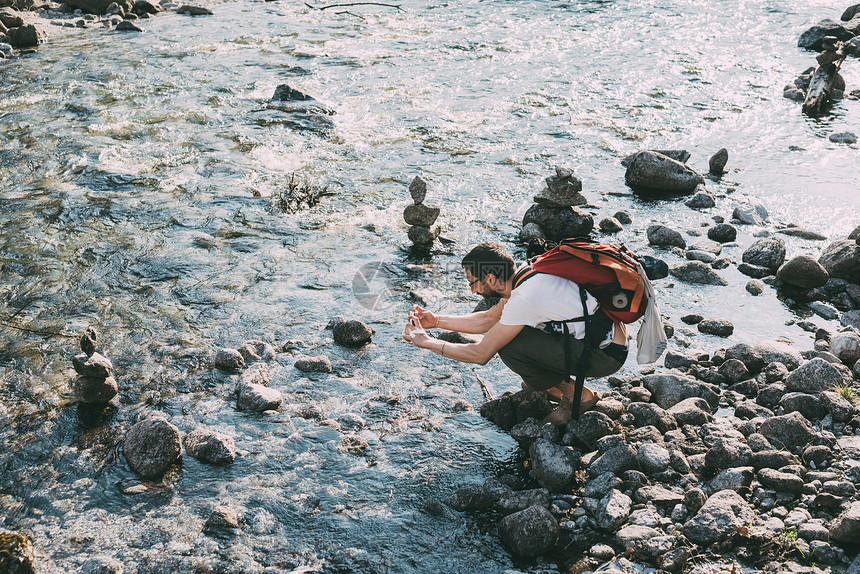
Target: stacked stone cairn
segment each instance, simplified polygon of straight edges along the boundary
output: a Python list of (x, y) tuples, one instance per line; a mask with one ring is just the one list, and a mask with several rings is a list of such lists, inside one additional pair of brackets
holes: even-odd
[(416, 249), (429, 250), (441, 231), (440, 226), (433, 226), (440, 213), (440, 207), (424, 204), (427, 192), (427, 183), (421, 178), (416, 175), (409, 187), (409, 191), (414, 203), (406, 207), (403, 214), (405, 222), (411, 226), (408, 231), (408, 236)]
[(80, 339), (80, 345), (83, 352), (73, 357), (73, 366), (79, 377), (74, 381), (73, 386), (75, 396), (80, 403), (95, 404), (101, 404), (109, 402), (118, 393), (118, 386), (112, 374), (113, 366), (109, 359), (96, 352), (97, 330), (93, 327), (87, 327)]
[(525, 244), (535, 239), (548, 240), (556, 242), (569, 237), (584, 237), (592, 231), (594, 224), (592, 216), (578, 207), (588, 202), (582, 194), (582, 181), (574, 175), (573, 170), (567, 167), (557, 166), (554, 175), (546, 178), (546, 186), (534, 198), (534, 204), (529, 208), (524, 216), (520, 233), (520, 240)]

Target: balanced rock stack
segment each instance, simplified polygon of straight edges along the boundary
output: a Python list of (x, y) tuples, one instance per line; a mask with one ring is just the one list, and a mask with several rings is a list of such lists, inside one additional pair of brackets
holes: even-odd
[(592, 216), (577, 207), (588, 202), (581, 193), (583, 183), (575, 176), (570, 168), (557, 166), (554, 176), (546, 178), (546, 187), (534, 197), (534, 204), (527, 211), (523, 219), (523, 226), (520, 233), (521, 242), (527, 243), (533, 239), (548, 239), (556, 242), (564, 238), (587, 236), (592, 230), (594, 225)]
[(110, 360), (95, 351), (97, 338), (97, 333), (94, 327), (87, 327), (80, 339), (81, 348), (83, 352), (73, 357), (73, 365), (75, 370), (80, 376), (74, 381), (73, 386), (76, 398), (83, 403), (107, 403), (118, 393), (118, 386), (116, 381), (112, 376), (113, 366)]
[(409, 191), (413, 200), (413, 204), (406, 207), (403, 214), (405, 222), (411, 226), (408, 231), (408, 237), (417, 248), (429, 249), (442, 230), (439, 226), (432, 227), (440, 213), (440, 207), (423, 204), (427, 191), (427, 183), (416, 175), (409, 187)]

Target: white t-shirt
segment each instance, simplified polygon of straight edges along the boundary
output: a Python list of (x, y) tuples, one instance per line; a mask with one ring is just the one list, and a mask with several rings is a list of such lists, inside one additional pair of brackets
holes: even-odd
[[(513, 290), (503, 309), (500, 319), (501, 324), (511, 326), (523, 325), (541, 329), (550, 321), (565, 321), (583, 316), (579, 284), (554, 275), (539, 273), (528, 279)], [(583, 339), (585, 335), (584, 321), (568, 323), (571, 334), (578, 339)], [(587, 293), (586, 302), (590, 315), (598, 308), (598, 302), (592, 295)], [(614, 331), (614, 324), (608, 336), (611, 342)]]

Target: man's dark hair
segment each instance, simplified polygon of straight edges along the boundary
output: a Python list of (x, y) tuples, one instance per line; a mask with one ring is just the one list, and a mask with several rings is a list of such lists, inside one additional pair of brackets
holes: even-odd
[(462, 267), (470, 272), (476, 279), (484, 280), (488, 274), (492, 274), (502, 281), (506, 281), (513, 276), (515, 269), (513, 257), (503, 246), (497, 243), (482, 243), (472, 249), (462, 260)]

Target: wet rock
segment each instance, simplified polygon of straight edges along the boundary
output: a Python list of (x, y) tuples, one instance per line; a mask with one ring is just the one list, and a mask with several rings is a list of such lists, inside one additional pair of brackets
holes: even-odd
[(270, 388), (259, 384), (251, 384), (239, 385), (239, 391), (237, 401), (237, 409), (245, 411), (262, 412), (278, 409), (283, 401), (281, 393), (275, 389)]
[(682, 400), (668, 409), (668, 413), (673, 416), (679, 426), (690, 425), (698, 426), (710, 421), (713, 417), (710, 413), (710, 407), (708, 403), (705, 399), (697, 397), (693, 397)]
[(695, 516), (683, 525), (682, 532), (693, 542), (706, 545), (725, 540), (729, 535), (737, 531), (740, 527), (753, 522), (755, 516), (753, 510), (739, 494), (732, 490), (725, 490), (716, 493), (709, 498)]
[(704, 209), (711, 208), (716, 206), (716, 202), (713, 195), (705, 191), (699, 191), (686, 201), (683, 203), (687, 206), (694, 209)]
[(693, 261), (674, 265), (670, 269), (670, 274), (682, 281), (693, 284), (716, 285), (722, 286), (729, 285), (727, 281), (721, 277), (714, 271), (704, 263), (700, 261)]
[(622, 224), (616, 218), (612, 217), (608, 217), (603, 219), (599, 223), (599, 228), (602, 232), (607, 233), (615, 233), (619, 232), (623, 230)]
[(98, 353), (94, 353), (89, 357), (85, 352), (74, 356), (73, 361), (73, 365), (76, 372), (85, 377), (99, 378), (103, 379), (112, 376), (113, 366), (110, 360)]
[(582, 414), (579, 418), (573, 420), (567, 425), (564, 440), (565, 444), (579, 444), (589, 449), (594, 449), (598, 440), (603, 437), (617, 432), (617, 425), (611, 418), (604, 413), (592, 410)]
[(338, 449), (345, 454), (360, 456), (365, 454), (369, 447), (368, 441), (359, 435), (347, 435), (341, 439), (338, 445)]
[(535, 556), (545, 553), (553, 547), (558, 539), (559, 529), (557, 521), (547, 509), (541, 506), (533, 506), (524, 510), (509, 515), (502, 519), (499, 525), (499, 534), (503, 542), (515, 555), (524, 556)]
[[(646, 150), (666, 156), (683, 164), (687, 162), (692, 155), (686, 150)], [(623, 158), (621, 162), (622, 166), (627, 167), (629, 166), (631, 162), (637, 154), (633, 153)]]
[(244, 368), (245, 364), (245, 361), (243, 357), (237, 350), (233, 349), (224, 348), (217, 351), (214, 361), (215, 368), (226, 370), (235, 370)]
[(723, 173), (728, 160), (728, 151), (724, 148), (722, 148), (712, 156), (709, 161), (709, 169), (710, 173), (717, 176), (721, 176)]
[(575, 176), (570, 168), (562, 167), (555, 167), (556, 175), (546, 178), (546, 187), (538, 194), (534, 198), (535, 203), (558, 207), (575, 206), (586, 204), (588, 200), (580, 193), (582, 189), (582, 183), (580, 179)]
[(221, 505), (214, 508), (204, 525), (204, 531), (221, 531), (238, 529), (240, 525), (238, 514), (232, 507)]
[(403, 217), (405, 222), (410, 225), (430, 227), (435, 223), (440, 213), (440, 208), (435, 206), (431, 206), (424, 204), (415, 204), (407, 206), (404, 210)]
[[(775, 362), (782, 363), (790, 371), (799, 367), (803, 361), (801, 354), (790, 346), (783, 343), (775, 342), (762, 342), (757, 344), (753, 347), (753, 351), (759, 355), (767, 363), (771, 363)], [(751, 372), (757, 372), (757, 369), (750, 368)]]
[(332, 366), (328, 357), (323, 355), (311, 357), (305, 357), (297, 360), (294, 364), (295, 368), (303, 372), (312, 373), (328, 373), (332, 372)]
[(435, 240), (441, 234), (441, 227), (437, 226), (433, 227), (421, 226), (411, 226), (407, 231), (407, 236), (412, 243), (419, 246), (427, 246), (432, 245)]
[(781, 238), (766, 237), (758, 240), (744, 252), (742, 258), (743, 262), (752, 265), (763, 267), (775, 272), (784, 262), (786, 250), (785, 243)]
[(759, 432), (773, 443), (788, 449), (793, 449), (799, 447), (804, 447), (813, 441), (817, 435), (809, 422), (799, 412), (793, 412), (785, 415), (772, 417), (762, 422)]
[(126, 435), (123, 447), (123, 452), (132, 470), (145, 479), (158, 479), (181, 456), (181, 445), (179, 429), (162, 417), (153, 417), (139, 422), (130, 428)]
[(251, 340), (242, 344), (237, 350), (242, 356), (246, 364), (251, 362), (260, 361), (271, 361), (275, 356), (275, 350), (273, 346), (265, 342), (257, 340)]
[(46, 35), (44, 31), (31, 24), (29, 24), (10, 29), (5, 33), (9, 44), (18, 49), (34, 47), (42, 43), (46, 40)]
[(535, 441), (529, 449), (532, 465), (531, 475), (539, 484), (552, 492), (563, 492), (572, 485), (575, 480), (575, 473), (578, 468), (581, 455), (572, 448), (555, 444), (541, 438)]
[(705, 456), (705, 467), (713, 471), (717, 471), (729, 468), (745, 466), (752, 455), (751, 448), (738, 440), (719, 438), (716, 442), (707, 452)]
[(95, 353), (97, 338), (97, 332), (95, 328), (89, 325), (84, 331), (81, 336), (79, 341), (80, 343), (81, 349), (87, 356), (91, 356)]
[(496, 504), (496, 509), (500, 512), (505, 515), (520, 511), (535, 505), (547, 508), (550, 503), (550, 491), (541, 487), (540, 489), (531, 489), (520, 491), (510, 493), (501, 497)]
[(82, 565), (76, 574), (122, 574), (123, 570), (122, 563), (113, 557), (105, 556), (98, 556), (87, 559)]
[(663, 225), (650, 225), (647, 229), (647, 236), (650, 244), (666, 247), (676, 246), (682, 248), (686, 248), (686, 242), (681, 234), (677, 231)]
[(0, 530), (0, 571), (9, 574), (36, 574), (36, 560), (35, 549), (32, 543), (28, 537), (22, 533), (4, 530)]
[(757, 279), (761, 279), (773, 275), (773, 271), (766, 267), (744, 263), (738, 264), (738, 271), (750, 277)]
[(841, 278), (850, 281), (857, 282), (860, 275), (860, 246), (853, 240), (847, 239), (832, 243), (824, 250), (818, 261), (828, 272), (831, 277)]
[(855, 501), (845, 510), (831, 523), (829, 528), (830, 538), (838, 542), (856, 544), (860, 537), (860, 502)]
[(807, 289), (819, 287), (825, 284), (829, 277), (827, 270), (813, 258), (807, 255), (799, 255), (784, 263), (777, 271), (777, 276), (788, 284)]
[(705, 183), (702, 175), (680, 162), (657, 152), (649, 151), (642, 151), (635, 154), (629, 162), (625, 175), (626, 183), (635, 190), (650, 191), (661, 191), (689, 193), (695, 190), (697, 186)]
[(187, 453), (198, 460), (212, 464), (228, 464), (234, 461), (236, 453), (235, 443), (232, 437), (203, 427), (199, 427), (184, 437), (183, 443)]
[(516, 411), (517, 403), (513, 395), (504, 395), (497, 399), (484, 403), (479, 410), (481, 416), (489, 420), (504, 430), (509, 431), (517, 422), (517, 418)]
[(622, 210), (617, 212), (612, 216), (616, 219), (623, 225), (630, 225), (633, 221), (633, 216), (627, 210)]
[(547, 205), (533, 204), (527, 211), (523, 218), (522, 224), (536, 223), (541, 229), (549, 240), (557, 242), (566, 237), (586, 237), (593, 229), (594, 223), (591, 215), (577, 207), (555, 207)]
[(551, 442), (558, 442), (559, 430), (556, 426), (549, 423), (540, 422), (533, 417), (514, 426), (510, 432), (511, 436), (518, 442), (523, 445), (527, 446), (539, 438), (544, 438)]
[(66, 4), (73, 8), (80, 8), (85, 13), (102, 15), (107, 14), (111, 5), (115, 3), (121, 9), (123, 14), (131, 12), (134, 3), (130, 0), (100, 0), (66, 0)]
[(850, 332), (841, 333), (832, 337), (829, 344), (831, 352), (835, 355), (846, 365), (852, 365), (858, 360), (860, 360), (860, 336)]
[(778, 492), (788, 492), (794, 494), (800, 494), (803, 488), (804, 482), (801, 478), (793, 474), (769, 468), (762, 468), (757, 475), (758, 479), (765, 487), (774, 489)]
[[(729, 490), (735, 491), (742, 495), (749, 493), (751, 484), (754, 477), (754, 472), (752, 467), (744, 466), (724, 469), (708, 482), (705, 488), (706, 492), (713, 494), (717, 492)], [(704, 503), (704, 498), (697, 508), (691, 508), (691, 512), (696, 512)], [(685, 503), (690, 506), (687, 497), (685, 497)]]
[(798, 47), (817, 51), (821, 51), (825, 37), (834, 37), (842, 41), (850, 40), (854, 35), (846, 30), (842, 24), (830, 19), (825, 19), (820, 21), (817, 25), (813, 26), (802, 33), (798, 41)]
[(808, 304), (809, 308), (818, 315), (828, 320), (836, 320), (839, 316), (839, 311), (832, 306), (818, 301), (813, 301)]
[(740, 223), (748, 225), (755, 225), (760, 226), (769, 218), (766, 209), (760, 205), (741, 205), (734, 208), (732, 215), (732, 219)]
[(710, 318), (700, 322), (697, 327), (700, 332), (723, 337), (728, 337), (732, 335), (734, 327), (732, 323), (726, 319), (716, 318)]
[(375, 331), (362, 321), (354, 320), (345, 320), (334, 325), (332, 329), (335, 342), (348, 347), (359, 347), (370, 341), (371, 337)]
[(134, 14), (141, 16), (146, 17), (145, 15), (153, 15), (161, 12), (160, 6), (154, 4), (148, 0), (135, 0), (134, 5), (132, 9)]
[(196, 16), (213, 15), (212, 11), (206, 8), (198, 6), (190, 5), (182, 5), (176, 10), (177, 14), (184, 14), (192, 16)]
[(800, 366), (785, 378), (785, 385), (789, 390), (807, 392), (817, 392), (831, 390), (835, 386), (846, 382), (843, 372), (836, 366), (826, 360), (816, 357)]
[(115, 30), (120, 31), (140, 32), (144, 32), (144, 29), (138, 26), (132, 22), (128, 20), (123, 20), (117, 24)]
[(112, 377), (103, 378), (85, 377), (82, 376), (75, 379), (73, 386), (75, 397), (79, 402), (89, 404), (97, 404), (109, 402), (118, 392), (118, 386), (116, 380)]
[(845, 21), (849, 21), (853, 19), (856, 14), (860, 13), (860, 4), (854, 4), (845, 9), (845, 10), (839, 20)]
[(458, 511), (474, 510), (492, 508), (496, 503), (499, 498), (479, 484), (469, 484), (457, 489), (445, 502), (450, 507)]
[(609, 531), (614, 531), (626, 521), (630, 513), (632, 505), (632, 500), (628, 496), (617, 490), (613, 489), (601, 500), (595, 513), (595, 522), (599, 528)]
[[(847, 311), (843, 313), (840, 319), (840, 323), (843, 325), (852, 327), (856, 330), (860, 331), (860, 310), (855, 310), (851, 311)], [(855, 364), (855, 373), (857, 370)]]
[(735, 241), (737, 234), (737, 230), (733, 225), (725, 223), (720, 223), (708, 229), (707, 233), (707, 237), (712, 240), (722, 243), (732, 242)]
[(824, 417), (826, 412), (817, 395), (808, 394), (805, 392), (795, 392), (784, 395), (777, 406), (782, 408), (784, 413), (798, 412), (804, 416), (807, 420), (814, 421), (819, 420)]
[(696, 397), (705, 399), (710, 406), (715, 408), (719, 401), (719, 395), (708, 385), (686, 376), (673, 374), (655, 374), (646, 376), (643, 380), (643, 384), (652, 394), (652, 401), (664, 409), (668, 409), (686, 399)]

